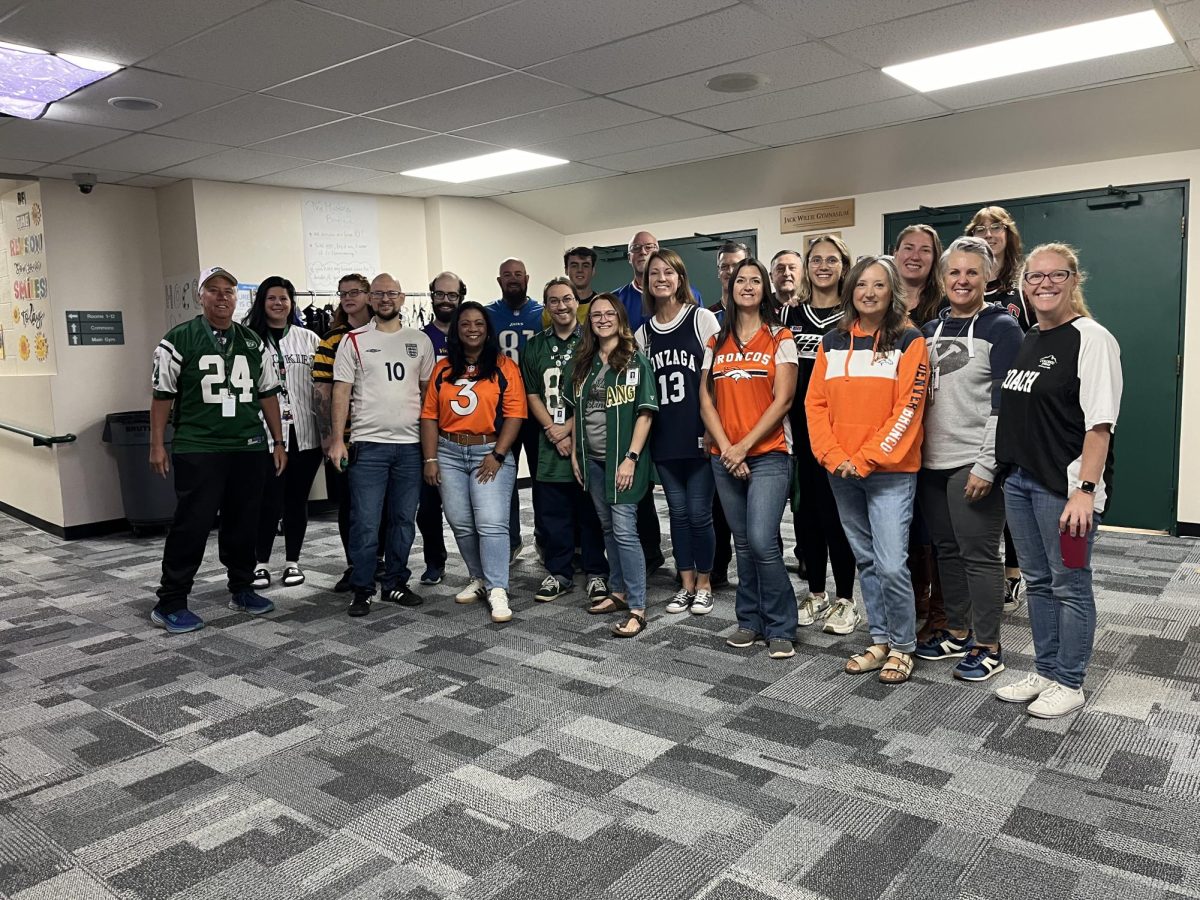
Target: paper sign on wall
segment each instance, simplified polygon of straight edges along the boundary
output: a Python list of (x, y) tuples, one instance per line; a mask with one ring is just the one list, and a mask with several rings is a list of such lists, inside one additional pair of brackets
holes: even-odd
[(4, 229), (7, 248), (8, 294), (5, 298), (8, 317), (4, 324), (9, 352), (16, 358), (15, 375), (53, 375), (56, 371), (51, 325), (51, 302), (44, 236), (44, 215), (39, 184), (34, 182), (7, 193), (0, 200), (4, 207)]
[(306, 192), (302, 199), (302, 220), (307, 288), (316, 292), (333, 292), (340, 276), (354, 272), (361, 273), (370, 278), (379, 272), (378, 211), (375, 198), (333, 194), (325, 192)]

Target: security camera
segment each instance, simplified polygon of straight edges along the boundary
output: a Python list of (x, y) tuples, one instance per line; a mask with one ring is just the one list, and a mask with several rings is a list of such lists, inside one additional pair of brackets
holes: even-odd
[(88, 173), (78, 172), (73, 174), (73, 178), (81, 193), (86, 195), (91, 193), (96, 185), (98, 179), (96, 173)]

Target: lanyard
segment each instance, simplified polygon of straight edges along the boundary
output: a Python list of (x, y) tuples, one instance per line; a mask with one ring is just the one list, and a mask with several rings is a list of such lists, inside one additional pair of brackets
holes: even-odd
[(225, 344), (223, 348), (217, 336), (217, 330), (206, 321), (208, 336), (218, 354), (222, 358), (224, 379), (223, 390), (226, 396), (232, 396), (232, 369), (231, 360), (237, 356), (235, 343), (234, 328), (232, 322), (229, 328), (225, 330)]

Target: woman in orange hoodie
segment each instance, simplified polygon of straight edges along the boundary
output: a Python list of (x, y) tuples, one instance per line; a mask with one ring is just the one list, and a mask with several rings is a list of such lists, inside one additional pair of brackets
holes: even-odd
[(908, 317), (904, 285), (892, 257), (865, 257), (852, 268), (843, 285), (841, 322), (823, 338), (807, 395), (806, 408), (813, 454), (828, 472), (844, 529), (855, 555), (872, 644), (845, 664), (847, 673), (880, 670), (879, 681), (888, 684), (904, 683), (911, 674), (916, 640), (914, 594), (906, 563), (909, 530), (914, 508), (917, 474), (921, 465), (922, 420), (929, 369), (926, 342)]

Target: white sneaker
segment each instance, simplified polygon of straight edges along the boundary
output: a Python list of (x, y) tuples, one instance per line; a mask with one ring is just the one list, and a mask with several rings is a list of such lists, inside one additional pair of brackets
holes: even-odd
[(851, 634), (857, 627), (861, 620), (854, 599), (838, 598), (826, 618), (823, 628), (823, 632), (841, 635)]
[(456, 604), (468, 604), (477, 602), (483, 599), (485, 595), (484, 583), (482, 579), (475, 578), (470, 580), (466, 587), (456, 595), (454, 599)]
[(1030, 673), (1019, 680), (1008, 685), (1002, 686), (995, 691), (995, 696), (999, 699), (1006, 702), (1025, 703), (1035, 700), (1055, 682), (1036, 673)]
[(814, 624), (830, 608), (830, 604), (827, 593), (817, 594), (809, 593), (805, 599), (800, 603), (798, 610), (798, 625), (807, 626)]
[(509, 600), (507, 591), (501, 588), (492, 588), (488, 595), (488, 602), (491, 608), (491, 621), (498, 623), (507, 622), (512, 619), (512, 613), (509, 607)]
[(1027, 708), (1027, 712), (1032, 716), (1045, 719), (1058, 718), (1074, 712), (1083, 707), (1085, 699), (1082, 689), (1072, 689), (1053, 681)]
[(695, 598), (695, 594), (681, 587), (667, 604), (664, 610), (670, 614), (676, 614), (687, 612)]

